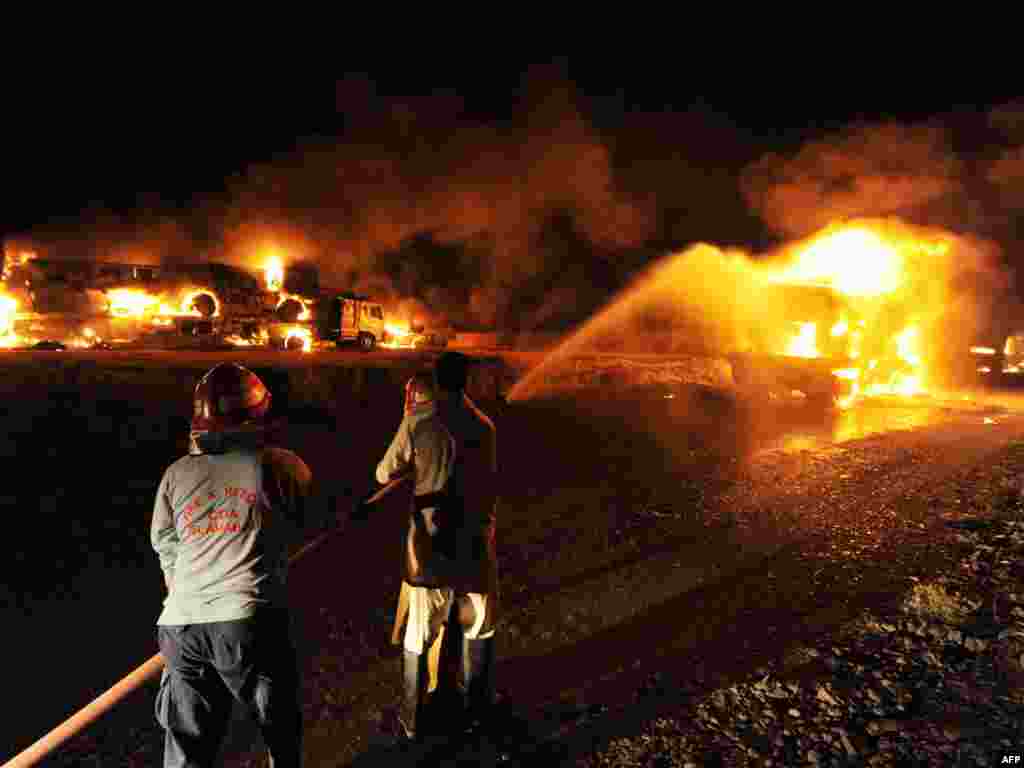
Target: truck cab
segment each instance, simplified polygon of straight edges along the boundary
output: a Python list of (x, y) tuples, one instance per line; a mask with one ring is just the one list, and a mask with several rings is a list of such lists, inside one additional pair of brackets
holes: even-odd
[(385, 320), (383, 306), (367, 297), (354, 294), (339, 294), (329, 299), (326, 314), (326, 327), (322, 337), (334, 341), (339, 347), (347, 343), (356, 343), (365, 351), (373, 350), (378, 342), (386, 339)]

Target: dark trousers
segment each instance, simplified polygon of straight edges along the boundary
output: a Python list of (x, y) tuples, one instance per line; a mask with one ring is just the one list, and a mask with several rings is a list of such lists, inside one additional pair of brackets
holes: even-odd
[(269, 611), (250, 619), (179, 626), (158, 626), (158, 642), (166, 663), (156, 703), (156, 717), (165, 730), (164, 768), (207, 768), (213, 765), (230, 720), (233, 699), (241, 702), (260, 726), (269, 754), (272, 768), (300, 767), (302, 727), (296, 654), (290, 637), (287, 614)]

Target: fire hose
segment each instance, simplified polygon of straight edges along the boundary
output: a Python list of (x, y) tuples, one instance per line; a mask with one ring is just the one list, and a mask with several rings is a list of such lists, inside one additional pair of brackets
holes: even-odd
[[(157, 653), (84, 707), (4, 764), (0, 768), (30, 768), (96, 720), (137, 689), (160, 674), (166, 664), (161, 654)], [(360, 501), (363, 506), (372, 505), (389, 494), (411, 477), (408, 472), (393, 479), (371, 495)], [(332, 529), (321, 534), (303, 546), (289, 557), (289, 565), (293, 564), (321, 544), (338, 530)]]

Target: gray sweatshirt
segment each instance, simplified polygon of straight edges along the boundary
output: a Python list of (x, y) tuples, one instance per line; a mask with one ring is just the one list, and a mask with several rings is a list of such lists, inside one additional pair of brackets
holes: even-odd
[(168, 592), (158, 625), (180, 625), (250, 618), (261, 605), (284, 605), (288, 545), (302, 520), (311, 484), (311, 471), (297, 455), (282, 448), (264, 447), (184, 456), (167, 469), (158, 489), (151, 526), (151, 543), (159, 558)]

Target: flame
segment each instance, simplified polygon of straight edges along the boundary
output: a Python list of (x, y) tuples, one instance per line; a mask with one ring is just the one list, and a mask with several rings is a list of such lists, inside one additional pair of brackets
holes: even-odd
[(293, 338), (301, 339), (303, 344), (302, 351), (307, 353), (312, 351), (312, 333), (310, 329), (306, 328), (292, 328), (286, 334), (284, 342), (286, 349), (290, 341)]
[[(869, 395), (893, 395), (912, 396), (924, 393), (922, 374), (922, 360), (920, 348), (920, 331), (916, 325), (910, 325), (892, 339), (895, 350), (895, 365), (889, 365), (893, 369), (889, 375), (871, 383), (867, 390)], [(878, 368), (878, 360), (873, 360), (872, 371)]]
[(92, 348), (102, 343), (103, 339), (90, 327), (85, 327), (80, 330), (80, 335), (71, 339), (68, 345), (74, 348), (85, 349)]
[(773, 274), (769, 279), (776, 283), (815, 282), (829, 285), (837, 291), (847, 296), (876, 297), (893, 293), (903, 284), (903, 260), (899, 250), (879, 233), (861, 225), (829, 231), (797, 249), (795, 260), (780, 272)]
[(301, 297), (294, 295), (282, 293), (276, 306), (275, 309), (279, 309), (286, 301), (292, 300), (297, 302), (304, 308), (296, 319), (299, 321), (308, 321), (311, 317), (311, 311), (309, 302)]
[(151, 293), (141, 289), (127, 288), (111, 289), (106, 292), (110, 315), (117, 317), (143, 318), (152, 315), (152, 324), (162, 326), (173, 325), (172, 317), (202, 317), (201, 313), (195, 308), (194, 303), (199, 296), (208, 295), (214, 302), (214, 317), (220, 316), (221, 309), (219, 300), (214, 292), (208, 289), (194, 287), (185, 290), (179, 299)]
[(214, 292), (206, 289), (192, 289), (185, 295), (180, 304), (179, 310), (170, 314), (185, 316), (201, 316), (201, 314), (194, 306), (194, 302), (202, 295), (207, 295), (214, 301), (214, 308), (213, 317), (219, 317), (221, 312), (220, 301)]
[(153, 296), (145, 291), (136, 289), (113, 289), (106, 292), (110, 314), (117, 317), (142, 317), (159, 305), (160, 301), (159, 297)]
[(380, 346), (388, 348), (402, 348), (411, 346), (413, 338), (412, 330), (406, 325), (395, 323), (386, 323), (385, 328), (388, 338), (387, 342), (382, 342)]
[(2, 281), (6, 282), (9, 278), (13, 267), (22, 267), (26, 265), (37, 258), (37, 253), (33, 251), (21, 251), (9, 260), (5, 258), (2, 276)]
[(19, 339), (14, 330), (14, 322), (18, 304), (17, 300), (12, 297), (4, 295), (0, 295), (0, 348), (6, 348), (15, 346), (19, 343)]
[(268, 291), (275, 292), (281, 291), (283, 286), (284, 272), (284, 268), (282, 260), (275, 255), (268, 258), (267, 262), (264, 267), (264, 274), (266, 287)]
[(817, 347), (817, 331), (816, 324), (811, 322), (806, 322), (802, 323), (796, 323), (799, 329), (789, 342), (784, 352), (785, 355), (792, 356), (810, 358), (815, 358), (820, 356)]

